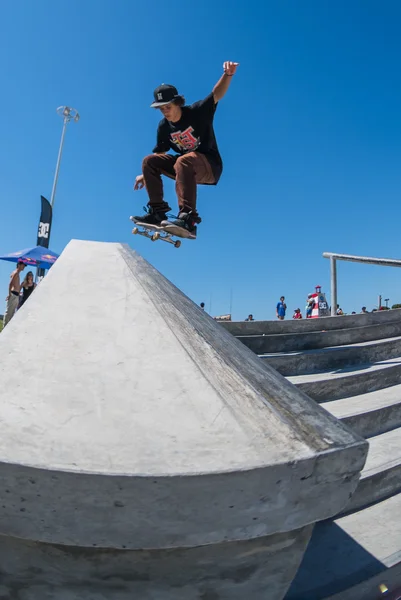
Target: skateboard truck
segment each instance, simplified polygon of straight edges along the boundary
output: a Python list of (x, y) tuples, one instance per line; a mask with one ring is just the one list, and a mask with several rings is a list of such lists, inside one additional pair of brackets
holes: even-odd
[(137, 227), (134, 227), (132, 231), (133, 234), (136, 235), (138, 234), (148, 238), (154, 241), (160, 240), (174, 245), (174, 247), (178, 248), (182, 245), (180, 240), (173, 240), (171, 234), (164, 232), (156, 232), (152, 234), (145, 229), (141, 230)]

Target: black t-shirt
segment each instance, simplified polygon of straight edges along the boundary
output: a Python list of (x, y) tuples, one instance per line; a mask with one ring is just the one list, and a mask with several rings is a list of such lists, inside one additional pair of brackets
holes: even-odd
[(213, 127), (213, 121), (215, 112), (217, 105), (214, 101), (212, 92), (206, 98), (191, 105), (182, 107), (182, 115), (179, 121), (174, 123), (169, 121), (165, 118), (160, 121), (157, 133), (157, 144), (152, 152), (167, 152), (171, 149), (181, 155), (186, 153), (195, 151), (204, 154), (207, 158), (210, 164), (217, 183), (221, 175), (223, 167), (217, 144)]
[(22, 305), (29, 297), (32, 293), (35, 288), (35, 287), (34, 283), (32, 286), (24, 287), (22, 287), (22, 298), (20, 303), (22, 307)]

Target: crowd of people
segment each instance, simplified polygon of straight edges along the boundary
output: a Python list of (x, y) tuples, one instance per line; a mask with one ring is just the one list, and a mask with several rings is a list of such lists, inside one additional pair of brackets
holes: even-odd
[[(276, 309), (276, 315), (279, 320), (284, 320), (286, 315), (286, 311), (287, 307), (284, 301), (286, 297), (282, 296), (277, 304)], [(291, 319), (304, 319), (300, 308), (295, 308)], [(311, 304), (307, 304), (305, 308), (305, 312), (306, 318), (309, 318), (312, 310), (311, 308)], [(346, 314), (338, 304), (337, 304), (336, 315), (340, 316)], [(369, 312), (364, 305), (361, 309), (360, 314), (368, 314)], [(374, 308), (371, 312), (387, 310), (387, 307), (382, 306), (378, 309)], [(252, 314), (249, 314), (245, 321), (255, 321), (255, 320)], [(357, 314), (354, 310), (350, 314), (354, 315)]]
[(20, 274), (24, 271), (26, 266), (24, 262), (20, 260), (10, 276), (10, 279), (8, 291), (8, 295), (6, 298), (6, 309), (3, 320), (3, 328), (11, 321), (17, 310), (19, 310), (27, 300), (34, 290), (36, 286), (34, 280), (34, 276), (32, 271), (29, 270), (21, 283)]
[[(279, 301), (276, 306), (276, 316), (278, 320), (284, 320), (287, 312), (287, 306), (285, 302), (285, 297), (281, 296)], [(305, 308), (305, 318), (311, 318), (313, 307), (316, 306), (316, 294), (309, 294), (307, 300)], [(293, 312), (292, 319), (298, 320), (304, 318), (300, 308), (296, 308)], [(337, 304), (336, 312), (336, 316), (347, 315), (342, 309), (339, 304)], [(373, 308), (371, 312), (388, 310), (388, 307), (381, 306), (378, 308)], [(360, 314), (368, 314), (369, 312), (365, 305), (360, 309)], [(245, 321), (255, 321), (253, 314), (249, 314)], [(332, 307), (326, 306), (325, 309), (329, 315)], [(352, 311), (352, 315), (357, 314), (356, 311)]]

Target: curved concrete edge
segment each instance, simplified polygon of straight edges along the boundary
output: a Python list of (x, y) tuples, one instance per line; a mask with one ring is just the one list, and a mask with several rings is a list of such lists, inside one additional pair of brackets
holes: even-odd
[(400, 321), (401, 319), (401, 309), (390, 309), (392, 310), (378, 311), (372, 313), (353, 315), (347, 315), (332, 317), (323, 317), (312, 319), (308, 319), (296, 320), (290, 319), (282, 321), (255, 321), (251, 322), (243, 321), (219, 322), (219, 325), (235, 336), (248, 335), (253, 335), (295, 333), (341, 329)]
[[(73, 473), (58, 467), (51, 468), (51, 452), (48, 470), (3, 462), (0, 466), (4, 487), (1, 492), (1, 533), (28, 539), (81, 546), (99, 545), (109, 547), (145, 548), (150, 547), (166, 548), (187, 546), (258, 537), (300, 527), (339, 513), (355, 489), (367, 455), (367, 443), (303, 394), (223, 329), (145, 261), (127, 247), (109, 245), (113, 250), (113, 270), (122, 257), (133, 278), (152, 306), (152, 316), (162, 317), (164, 326), (173, 330), (179, 351), (190, 357), (198, 370), (231, 410), (237, 402), (264, 426), (266, 441), (273, 436), (282, 447), (282, 462), (269, 462), (263, 467), (225, 473), (208, 472), (194, 473), (180, 472), (164, 477), (135, 473), (121, 476), (110, 468), (110, 474), (82, 473), (78, 462)], [(84, 242), (73, 242), (65, 252), (73, 251), (84, 264), (87, 256), (91, 269), (94, 255), (100, 257), (100, 247)], [(63, 265), (63, 255), (36, 292), (35, 307), (48, 291)], [(25, 316), (30, 313), (22, 310), (10, 327), (25, 327)], [(279, 440), (277, 428), (286, 433)], [(10, 342), (12, 329), (4, 339)], [(90, 257), (86, 255), (88, 244), (92, 253)], [(300, 448), (298, 456), (293, 448)], [(100, 319), (104, 316), (99, 306)]]
[[(242, 385), (254, 390), (263, 401), (266, 409), (277, 415), (292, 429), (296, 438), (305, 443), (312, 452), (322, 452), (362, 442), (361, 438), (347, 428), (338, 427), (339, 422), (300, 392), (274, 369), (265, 364), (253, 353), (227, 332), (222, 331), (218, 325), (148, 263), (128, 247), (121, 245), (121, 251), (133, 274), (157, 307), (165, 322), (172, 328), (181, 345), (194, 361), (206, 379), (232, 402), (233, 391), (230, 378), (234, 373)], [(200, 352), (200, 341), (209, 348), (224, 369), (213, 372), (204, 353)], [(226, 374), (226, 381), (221, 380), (222, 371)]]
[(342, 367), (348, 367), (352, 365), (364, 365), (399, 357), (401, 353), (401, 337), (388, 340), (383, 340), (379, 342), (344, 347), (342, 346), (314, 351), (306, 351), (303, 353), (269, 355), (260, 357), (266, 362), (284, 376), (292, 376), (306, 374), (311, 374), (328, 370), (332, 371)]
[(205, 476), (153, 478), (124, 477), (39, 470), (16, 465), (0, 464), (0, 472), (3, 484), (0, 494), (0, 534), (43, 542), (89, 547), (94, 545), (111, 548), (171, 548), (250, 539), (292, 530), (336, 514), (348, 503), (350, 497), (357, 487), (367, 452), (367, 442), (358, 443), (351, 447), (321, 454), (308, 460), (251, 471)]
[(348, 329), (337, 329), (325, 331), (279, 334), (244, 336), (236, 336), (240, 341), (254, 352), (258, 354), (278, 352), (293, 352), (303, 350), (308, 350), (359, 343), (389, 338), (401, 335), (401, 320), (394, 322), (356, 327)]
[(23, 598), (27, 600), (129, 600), (135, 598), (142, 600), (242, 600), (247, 596), (253, 600), (282, 600), (298, 568), (312, 532), (312, 525), (299, 530), (254, 540), (164, 551), (156, 550), (141, 551), (113, 550), (92, 547), (87, 549), (34, 543), (13, 538), (0, 536), (0, 596), (4, 598)]

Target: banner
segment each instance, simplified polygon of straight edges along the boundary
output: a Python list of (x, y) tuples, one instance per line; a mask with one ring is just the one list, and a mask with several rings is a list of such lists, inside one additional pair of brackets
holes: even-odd
[(219, 321), (231, 321), (231, 314), (225, 314), (227, 315), (222, 315), (216, 316), (215, 315), (214, 320)]
[[(41, 195), (41, 212), (39, 224), (38, 228), (37, 241), (37, 245), (47, 248), (49, 247), (50, 234), (51, 230), (52, 218), (52, 208), (48, 200)], [(40, 281), (44, 276), (46, 270), (38, 268), (37, 271), (37, 281)]]
[(48, 248), (49, 246), (50, 235), (52, 218), (52, 208), (48, 200), (41, 195), (41, 214), (38, 229), (37, 241), (37, 245)]

